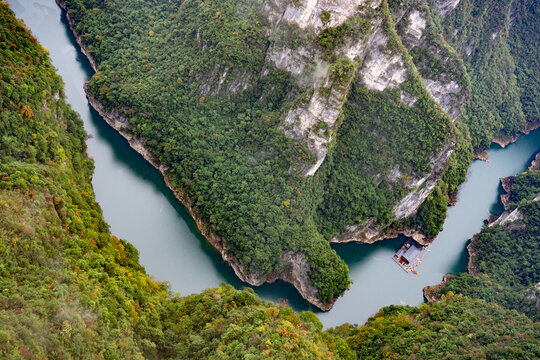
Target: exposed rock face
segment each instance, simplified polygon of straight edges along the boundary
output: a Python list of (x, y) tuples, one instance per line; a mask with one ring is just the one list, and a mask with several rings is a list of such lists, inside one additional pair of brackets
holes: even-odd
[[(301, 5), (297, 5), (297, 2), (294, 2), (287, 7), (284, 16), (284, 20), (298, 25), (302, 30), (310, 26), (318, 30), (324, 27), (336, 27), (343, 23), (352, 15), (357, 11), (359, 5), (364, 5), (370, 1), (364, 0), (336, 0), (332, 1), (316, 0), (304, 0)], [(323, 24), (321, 17), (322, 11), (326, 11), (330, 13), (330, 17), (327, 23)]]
[(527, 300), (531, 300), (535, 301), (535, 304), (538, 311), (540, 311), (540, 282), (539, 282), (525, 293), (525, 297)]
[(455, 9), (458, 5), (460, 1), (461, 0), (437, 0), (435, 7), (436, 10), (439, 14), (444, 16), (447, 13)]
[[(311, 93), (308, 101), (299, 103), (284, 114), (282, 130), (290, 137), (304, 142), (309, 150), (316, 158), (316, 163), (298, 165), (305, 176), (313, 176), (322, 164), (328, 152), (328, 147), (334, 138), (334, 134), (337, 130), (337, 120), (347, 99), (349, 88), (354, 76), (345, 79), (335, 80), (329, 70), (331, 65), (325, 58), (325, 51), (311, 44), (309, 48), (304, 46), (294, 49), (273, 45), (267, 53), (267, 61), (274, 64), (277, 68), (286, 70), (297, 77), (299, 84)], [(360, 14), (359, 5), (366, 5), (367, 1), (361, 0), (338, 0), (334, 1), (308, 0), (301, 3), (291, 3), (286, 9), (277, 26), (296, 26), (302, 29), (311, 29), (317, 33), (325, 29), (338, 27), (355, 15)], [(347, 42), (339, 47), (335, 52), (350, 60), (355, 68), (364, 57), (367, 49), (367, 38), (358, 37), (353, 40)], [(379, 1), (368, 4), (372, 9), (381, 5)], [(381, 24), (379, 19), (372, 24), (372, 29)], [(329, 17), (323, 22), (323, 12)], [(274, 28), (272, 33), (279, 33), (280, 29)]]
[(454, 278), (455, 276), (451, 274), (446, 274), (443, 278), (442, 282), (438, 284), (424, 287), (423, 289), (423, 293), (426, 300), (431, 302), (435, 302), (440, 301), (440, 299), (438, 295), (440, 291), (444, 286), (447, 282)]
[(409, 18), (409, 24), (406, 30), (406, 33), (412, 36), (418, 40), (420, 40), (426, 27), (426, 20), (423, 18), (418, 10), (415, 10), (410, 13)]
[(407, 70), (404, 66), (404, 62), (401, 53), (393, 54), (387, 50), (386, 51), (388, 40), (380, 28), (370, 42), (369, 59), (365, 62), (363, 67), (360, 72), (360, 77), (367, 88), (371, 90), (383, 91), (387, 88), (394, 88), (401, 84), (406, 80)]
[(423, 245), (429, 245), (433, 240), (433, 238), (429, 238), (424, 234), (415, 229), (408, 228), (398, 229), (390, 229), (386, 231), (383, 226), (376, 224), (373, 219), (369, 219), (361, 225), (347, 226), (347, 231), (335, 237), (330, 241), (333, 243), (337, 243), (360, 242), (370, 244), (386, 239), (396, 238), (400, 235), (404, 235), (413, 239)]
[(403, 198), (394, 208), (394, 220), (402, 219), (411, 215), (416, 212), (419, 207), (431, 192), (432, 192), (443, 173), (444, 168), (448, 159), (452, 153), (455, 144), (451, 141), (449, 141), (437, 156), (433, 157), (430, 161), (433, 171), (427, 176), (419, 180), (416, 185), (417, 189), (413, 191)]
[[(500, 197), (501, 202), (504, 206), (505, 210), (500, 216), (492, 221), (490, 221), (488, 226), (502, 225), (519, 220), (523, 219), (524, 217), (523, 213), (521, 212), (519, 208), (511, 209), (511, 188), (514, 183), (515, 179), (514, 175), (509, 177), (499, 179), (506, 194), (501, 194)], [(537, 170), (540, 166), (539, 162), (540, 156), (539, 152), (531, 163), (527, 170)], [(540, 194), (539, 194), (531, 201), (540, 201)]]
[(457, 82), (451, 80), (446, 83), (436, 80), (426, 78), (424, 81), (428, 90), (436, 100), (440, 103), (442, 108), (449, 114), (451, 118), (455, 121), (460, 113), (460, 106), (464, 103), (465, 97), (461, 96), (461, 101), (456, 105), (455, 98), (452, 96), (454, 95), (458, 96), (462, 95), (462, 89)]
[(512, 212), (506, 211), (502, 214), (496, 220), (489, 224), (490, 227), (496, 225), (504, 225), (504, 224), (509, 222), (513, 222), (517, 220), (523, 219), (523, 215), (519, 209), (514, 209)]
[(531, 164), (528, 169), (529, 170), (540, 170), (540, 152), (536, 154), (535, 158), (531, 163)]
[[(503, 189), (506, 193), (500, 195), (500, 200), (504, 207), (505, 211), (498, 217), (492, 216), (488, 219), (488, 226), (490, 227), (498, 225), (504, 226), (515, 222), (518, 227), (527, 226), (520, 222), (516, 222), (525, 218), (524, 215), (520, 208), (512, 208), (511, 201), (511, 190), (515, 180), (514, 176), (505, 177), (500, 179), (501, 185)], [(467, 248), (469, 255), (469, 261), (468, 268), (470, 273), (477, 273), (478, 271), (474, 268), (472, 260), (475, 256), (472, 244), (477, 241), (478, 233), (472, 238), (470, 243)], [(537, 170), (539, 166), (538, 162), (540, 158), (540, 153), (537, 153), (528, 170)], [(540, 194), (531, 200), (534, 201), (540, 201)]]
[[(413, 60), (421, 75), (427, 89), (453, 121), (457, 119), (468, 96), (467, 87), (462, 83), (465, 76), (465, 70), (456, 53), (451, 51), (449, 47), (442, 38), (435, 35), (433, 22), (427, 7), (420, 2), (414, 2), (408, 15), (398, 14), (398, 28), (404, 44), (413, 56)], [(457, 6), (457, 1), (455, 6), (449, 3), (445, 6), (454, 6), (450, 10)], [(400, 22), (406, 22), (407, 26), (401, 26)], [(433, 64), (437, 64), (437, 68), (433, 68)]]
[(510, 202), (510, 191), (515, 179), (514, 175), (509, 177), (503, 178), (500, 179), (501, 185), (506, 194), (501, 194), (500, 199), (505, 209), (507, 208)]
[[(439, 153), (430, 160), (433, 170), (428, 176), (417, 180), (411, 180), (415, 190), (407, 194), (393, 209), (395, 221), (405, 218), (415, 213), (420, 206), (433, 190), (443, 173), (447, 161), (453, 151), (454, 143), (450, 140)], [(434, 240), (428, 238), (423, 234), (413, 229), (392, 230), (389, 232), (383, 232), (384, 226), (378, 225), (373, 220), (369, 220), (362, 224), (347, 227), (347, 231), (333, 238), (331, 242), (342, 243), (355, 241), (367, 243), (372, 243), (387, 238), (396, 237), (401, 234), (411, 237), (420, 243), (427, 244)]]

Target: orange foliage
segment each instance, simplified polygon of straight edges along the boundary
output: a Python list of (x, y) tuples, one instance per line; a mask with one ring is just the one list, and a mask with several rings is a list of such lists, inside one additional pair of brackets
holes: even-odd
[(22, 105), (21, 113), (28, 118), (32, 118), (34, 115), (33, 111), (32, 110), (28, 105), (24, 105), (23, 107)]

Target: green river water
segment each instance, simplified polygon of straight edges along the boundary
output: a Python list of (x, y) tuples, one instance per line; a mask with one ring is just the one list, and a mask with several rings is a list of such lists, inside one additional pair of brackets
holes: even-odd
[[(159, 173), (137, 153), (88, 105), (82, 86), (94, 73), (80, 52), (63, 15), (53, 0), (8, 0), (18, 18), (22, 19), (41, 43), (49, 50), (52, 61), (64, 81), (68, 101), (81, 116), (91, 137), (88, 141), (88, 153), (95, 161), (95, 173), (92, 183), (106, 220), (110, 225), (112, 233), (133, 243), (140, 252), (140, 261), (155, 279), (169, 282), (173, 291), (186, 295), (226, 282), (238, 287), (244, 286), (231, 269), (197, 231), (189, 215), (165, 185)], [(497, 201), (500, 190), (499, 179), (525, 170), (532, 157), (540, 148), (540, 131), (536, 130), (504, 149), (493, 147), (489, 150), (490, 163), (475, 161), (469, 169), (467, 180), (461, 187), (458, 204), (450, 209), (443, 231), (434, 242), (419, 269), (419, 275), (407, 274), (392, 261), (392, 254), (404, 243), (405, 238), (382, 241), (374, 245), (343, 244), (333, 247), (348, 264), (353, 282), (350, 290), (337, 302), (331, 311), (324, 313), (306, 303), (291, 285), (279, 281), (256, 288), (256, 292), (265, 299), (275, 301), (286, 301), (296, 310), (311, 310), (317, 312), (325, 327), (338, 325), (345, 322), (362, 324), (381, 307), (392, 304), (417, 305), (423, 301), (422, 290), (424, 286), (438, 283), (446, 273), (454, 273), (466, 270), (467, 260), (466, 245), (471, 236), (478, 231), (489, 214), (503, 211)]]

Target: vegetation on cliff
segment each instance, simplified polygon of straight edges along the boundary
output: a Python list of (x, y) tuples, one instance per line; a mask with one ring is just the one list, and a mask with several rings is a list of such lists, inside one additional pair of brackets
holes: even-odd
[[(275, 29), (271, 17), (274, 4), (262, 12), (263, 4), (226, 0), (210, 3), (202, 1), (152, 1), (106, 2), (91, 0), (67, 0), (66, 4), (75, 29), (89, 53), (98, 63), (99, 71), (90, 82), (90, 91), (109, 109), (116, 109), (128, 117), (134, 134), (147, 140), (146, 147), (166, 166), (173, 184), (186, 193), (197, 214), (211, 230), (226, 240), (227, 249), (242, 266), (245, 273), (260, 276), (286, 270), (281, 255), (287, 252), (301, 253), (310, 267), (309, 278), (320, 300), (331, 301), (344, 292), (349, 284), (347, 266), (329, 246), (328, 240), (348, 226), (372, 217), (384, 226), (392, 222), (392, 207), (410, 190), (401, 183), (376, 180), (391, 171), (397, 160), (401, 172), (420, 178), (431, 170), (430, 160), (453, 134), (449, 119), (428, 94), (406, 50), (400, 43), (385, 0), (379, 9), (364, 10), (364, 18), (357, 16), (334, 29), (317, 33), (286, 24)], [(357, 66), (333, 52), (337, 47), (369, 33), (371, 20), (382, 19), (389, 51), (403, 57), (408, 77), (402, 87), (381, 93), (368, 90), (360, 83), (353, 86), (348, 107), (340, 121), (346, 127), (338, 130), (336, 150), (332, 144), (324, 169), (314, 178), (305, 178), (296, 169), (314, 160), (308, 143), (286, 137), (281, 120), (288, 110), (309, 101), (314, 91), (305, 88), (304, 79), (279, 68), (267, 59), (270, 49), (286, 47), (319, 49), (334, 71), (339, 64), (348, 64), (347, 74)], [(405, 91), (418, 99), (414, 105), (405, 106), (400, 99), (400, 91)], [(370, 132), (376, 127), (381, 139), (356, 134)], [(318, 124), (328, 137), (337, 130)], [(283, 9), (291, 4), (277, 2)], [(283, 35), (283, 26), (291, 31)]]
[(522, 215), (515, 220), (491, 226), (485, 226), (480, 233), (475, 236), (469, 247), (470, 258), (469, 267), (470, 274), (459, 274), (447, 281), (441, 289), (441, 293), (451, 291), (495, 302), (507, 308), (519, 310), (537, 321), (540, 319), (540, 312), (537, 303), (539, 292), (537, 285), (540, 281), (540, 267), (538, 260), (540, 253), (540, 202), (533, 200), (540, 195), (540, 170), (529, 170), (510, 179), (511, 185), (505, 206), (506, 213), (517, 211)]
[(474, 238), (469, 247), (470, 260), (469, 267), (470, 272), (447, 276), (442, 284), (426, 290), (432, 299), (433, 290), (438, 291), (438, 301), (425, 303), (418, 307), (390, 306), (382, 309), (362, 326), (342, 325), (328, 332), (344, 338), (361, 359), (429, 359), (478, 358), (495, 359), (531, 359), (540, 357), (539, 301), (540, 268), (537, 261), (540, 254), (540, 202), (536, 200), (540, 194), (539, 169), (530, 169), (523, 173), (504, 180), (510, 186), (505, 203), (505, 215), (517, 210), (522, 215), (515, 220), (491, 226), (486, 226)]
[[(381, 232), (390, 227), (410, 226), (432, 237), (443, 228), (446, 196), (455, 192), (472, 158), (472, 149), (484, 149), (495, 135), (505, 138), (525, 129), (528, 124), (538, 118), (537, 77), (534, 47), (539, 35), (533, 29), (536, 2), (463, 0), (456, 9), (442, 16), (434, 2), (419, 1), (409, 2), (386, 1), (357, 7), (343, 22), (332, 23), (339, 14), (325, 9), (307, 24), (290, 21), (305, 7), (315, 12), (326, 5), (278, 0), (267, 1), (135, 0), (124, 2), (89, 0), (61, 0), (83, 45), (96, 62), (99, 72), (91, 79), (89, 89), (100, 103), (128, 118), (133, 134), (146, 140), (145, 146), (166, 168), (174, 187), (185, 193), (196, 214), (210, 231), (225, 239), (226, 248), (245, 272), (262, 280), (266, 275), (289, 271), (283, 253), (298, 253), (309, 266), (309, 280), (319, 300), (330, 304), (349, 287), (348, 268), (327, 242), (350, 227), (371, 222)], [(429, 191), (433, 191), (415, 218), (411, 218), (428, 194), (424, 194), (401, 215), (395, 215), (395, 207), (409, 192), (422, 192), (426, 175), (436, 172)], [(456, 150), (445, 167), (446, 157), (432, 163), (437, 154), (454, 146)], [(302, 174), (318, 160), (325, 160), (313, 178)], [(299, 134), (310, 117), (322, 119)], [(445, 183), (434, 186), (442, 176)], [(456, 121), (456, 130), (448, 114)]]
[[(287, 93), (295, 90), (289, 74), (274, 67), (253, 87), (249, 80), (258, 76), (265, 62), (265, 52), (271, 41), (265, 37), (266, 20), (248, 2), (228, 1), (213, 2), (191, 1), (165, 1), (149, 5), (147, 0), (129, 2), (67, 1), (71, 16), (77, 23), (76, 28), (88, 50), (101, 66), (90, 83), (90, 89), (107, 108), (118, 108), (129, 117), (135, 135), (148, 140), (145, 146), (169, 168), (168, 174), (174, 186), (186, 192), (197, 215), (207, 223), (209, 229), (226, 239), (226, 247), (243, 267), (245, 274), (255, 273), (260, 277), (286, 268), (280, 256), (287, 251), (303, 254), (311, 269), (309, 276), (321, 300), (330, 301), (345, 291), (349, 284), (347, 266), (319, 233), (311, 217), (315, 191), (311, 181), (290, 170), (297, 159), (310, 157), (303, 145), (286, 137), (279, 128), (280, 110), (285, 106)], [(217, 95), (204, 87), (219, 80), (207, 78), (214, 75), (226, 77)], [(258, 101), (262, 96), (270, 96), (271, 101)]]
[[(494, 137), (507, 139), (540, 119), (540, 99), (538, 93), (540, 82), (539, 72), (538, 45), (540, 38), (538, 16), (540, 5), (537, 1), (531, 0), (520, 1), (514, 0), (491, 1), (487, 0), (461, 0), (456, 8), (437, 19), (444, 33), (444, 37), (461, 56), (467, 68), (471, 86), (471, 95), (465, 106), (463, 121), (468, 125), (472, 136), (472, 141), (475, 148), (487, 148)], [(438, 2), (430, 2), (435, 9)]]

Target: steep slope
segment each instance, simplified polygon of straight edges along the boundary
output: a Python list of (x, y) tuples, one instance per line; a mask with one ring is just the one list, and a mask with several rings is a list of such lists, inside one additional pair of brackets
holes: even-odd
[(335, 236), (333, 242), (354, 241), (372, 242), (389, 236), (387, 226), (415, 214), (419, 207), (433, 190), (446, 169), (447, 161), (454, 148), (453, 127), (447, 116), (433, 100), (423, 83), (410, 55), (396, 32), (392, 14), (386, 9), (384, 22), (373, 38), (366, 61), (361, 69), (344, 113), (344, 122), (339, 132), (333, 161), (329, 161), (326, 175), (328, 180), (324, 202), (320, 206), (320, 222), (328, 235)]
[[(375, 241), (391, 231), (408, 231), (399, 223), (412, 215), (435, 188), (455, 145), (454, 128), (449, 117), (430, 95), (408, 51), (395, 31), (395, 20), (386, 1), (263, 1), (259, 3), (223, 0), (218, 2), (135, 0), (123, 3), (84, 0), (57, 1), (67, 12), (72, 29), (97, 72), (88, 85), (88, 96), (93, 106), (163, 173), (170, 185), (195, 218), (201, 231), (246, 282), (256, 285), (279, 278), (293, 283), (307, 300), (326, 310), (349, 286), (347, 266), (329, 246), (329, 240), (355, 227), (368, 225), (372, 234), (368, 239), (345, 235), (350, 240)], [(339, 215), (342, 209), (349, 209), (343, 220)], [(467, 94), (459, 91), (459, 102)], [(354, 136), (360, 143), (350, 146)], [(353, 197), (345, 196), (353, 187)], [(420, 237), (422, 228), (413, 230)], [(365, 107), (364, 114), (354, 110)]]
[(169, 294), (166, 284), (153, 281), (138, 262), (138, 252), (130, 244), (111, 235), (95, 201), (90, 181), (93, 171), (93, 161), (87, 157), (82, 122), (66, 103), (61, 80), (55, 73), (46, 52), (14, 16), (5, 3), (0, 3), (0, 359), (44, 358), (55, 359), (112, 359), (273, 358), (355, 358), (343, 340), (321, 332), (322, 325), (313, 313), (296, 314), (289, 308), (279, 307), (261, 300), (250, 290), (238, 291), (226, 285), (184, 298)]

